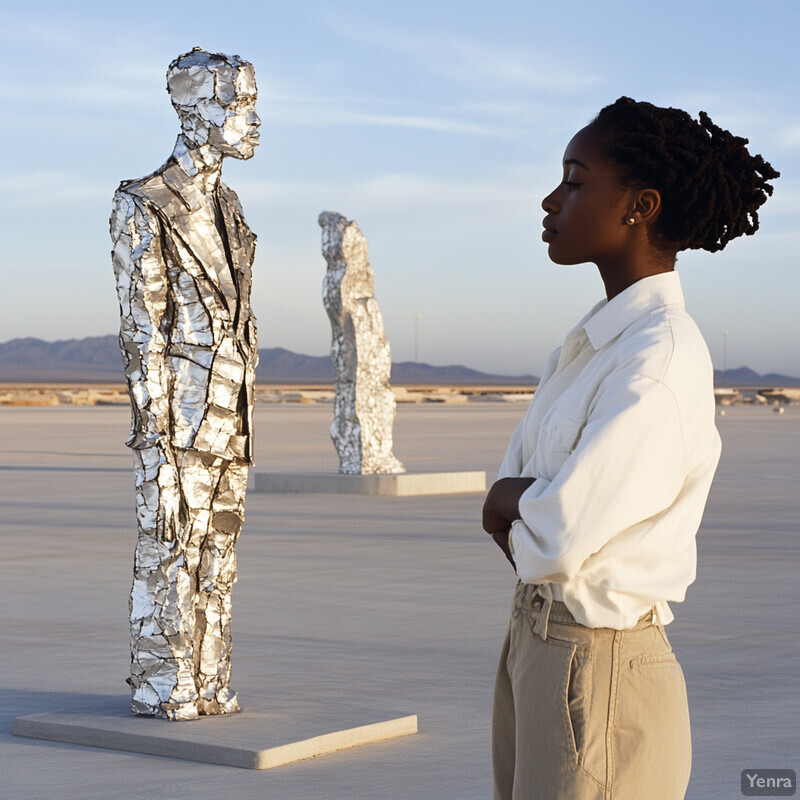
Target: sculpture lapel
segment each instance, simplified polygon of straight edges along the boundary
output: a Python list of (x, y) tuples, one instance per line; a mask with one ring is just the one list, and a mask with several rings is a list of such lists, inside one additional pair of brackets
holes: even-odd
[(239, 201), (236, 193), (220, 181), (219, 192), (220, 206), (224, 219), (235, 277), (239, 290), (240, 314), (240, 321), (244, 321), (250, 316), (250, 308), (249, 301), (252, 276), (251, 268), (253, 261), (256, 242), (256, 237), (245, 221)]
[(232, 318), (235, 314), (238, 303), (238, 289), (229, 265), (224, 245), (216, 226), (213, 204), (207, 200), (177, 164), (172, 164), (165, 169), (161, 176), (174, 198), (164, 210), (167, 214), (170, 226), (193, 256), (192, 262), (182, 265), (196, 277), (212, 283)]
[(238, 197), (235, 192), (221, 182), (219, 188), (220, 204), (226, 226), (234, 269), (243, 275), (249, 284), (251, 277), (251, 268), (253, 260), (256, 241), (256, 235), (251, 231), (244, 218)]

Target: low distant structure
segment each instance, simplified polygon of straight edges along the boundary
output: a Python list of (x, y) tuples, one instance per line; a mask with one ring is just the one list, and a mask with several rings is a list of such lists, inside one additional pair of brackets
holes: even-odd
[(800, 403), (800, 387), (765, 388), (759, 387), (744, 387), (740, 388), (724, 387), (717, 387), (715, 391), (716, 405), (727, 406), (743, 404), (770, 405), (778, 406)]
[(729, 406), (741, 401), (741, 394), (737, 389), (729, 388), (715, 388), (714, 392), (715, 396), (716, 405)]
[(761, 389), (759, 393), (765, 400), (768, 404), (775, 405), (787, 405), (795, 403), (800, 403), (800, 388), (785, 387), (783, 388)]

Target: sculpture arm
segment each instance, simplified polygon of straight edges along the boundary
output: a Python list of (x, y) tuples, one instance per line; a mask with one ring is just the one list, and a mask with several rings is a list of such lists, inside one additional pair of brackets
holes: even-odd
[(131, 398), (132, 414), (132, 431), (126, 445), (138, 449), (152, 446), (168, 435), (170, 414), (166, 362), (168, 287), (160, 221), (143, 200), (122, 190), (117, 190), (110, 222), (110, 231), (113, 244), (112, 253), (120, 311), (120, 345)]

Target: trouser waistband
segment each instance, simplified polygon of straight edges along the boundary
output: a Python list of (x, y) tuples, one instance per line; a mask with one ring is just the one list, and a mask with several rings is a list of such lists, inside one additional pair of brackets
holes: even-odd
[[(576, 625), (581, 625), (563, 602), (552, 599), (552, 591), (549, 585), (526, 584), (519, 582), (515, 591), (514, 606), (519, 608), (526, 607), (535, 619), (533, 631), (546, 642), (549, 622)], [(652, 609), (641, 617), (632, 630), (639, 630), (654, 625)]]

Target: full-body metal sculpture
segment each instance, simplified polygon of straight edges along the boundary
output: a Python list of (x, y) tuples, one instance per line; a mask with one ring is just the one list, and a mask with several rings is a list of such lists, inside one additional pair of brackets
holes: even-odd
[(322, 228), (322, 253), (328, 265), (323, 284), (323, 301), (332, 325), (331, 353), (335, 371), (336, 396), (331, 434), (340, 460), (340, 474), (404, 473), (404, 466), (393, 454), (393, 425), (396, 407), (394, 396), (389, 386), (391, 367), (390, 346), (385, 334), (383, 320), (374, 292), (374, 277), (368, 258), (367, 242), (356, 223), (335, 212), (323, 212), (317, 220)]
[(242, 525), (248, 467), (252, 462), (252, 408), (257, 349), (255, 322), (249, 303), (255, 237), (246, 224), (237, 195), (219, 180), (223, 157), (250, 159), (258, 142), (255, 79), (252, 65), (236, 56), (209, 53), (197, 48), (171, 62), (166, 84), (181, 123), (181, 132), (169, 161), (148, 177), (122, 183), (117, 191), (110, 223), (121, 318), (120, 341), (132, 405), (132, 432), (127, 444), (134, 450), (138, 535), (130, 610), (132, 663), (130, 679), (133, 712), (176, 720), (238, 711), (237, 696), (230, 686), (231, 590), (236, 578), (235, 544)]

